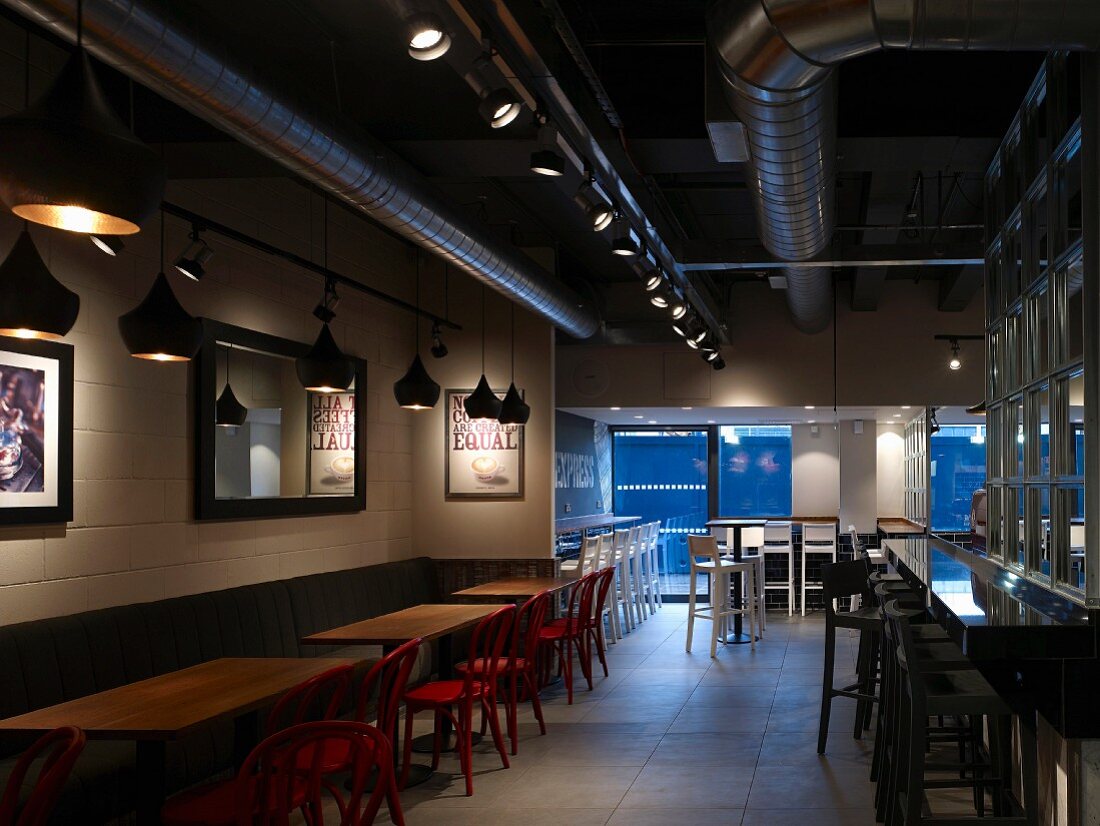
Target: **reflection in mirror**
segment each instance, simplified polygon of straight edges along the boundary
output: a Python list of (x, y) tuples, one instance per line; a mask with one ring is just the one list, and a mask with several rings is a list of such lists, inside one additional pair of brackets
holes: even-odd
[(1000, 487), (989, 487), (987, 491), (987, 552), (993, 557), (1004, 558), (1003, 543), (1002, 494), (1004, 489)]
[(1084, 379), (1083, 372), (1079, 372), (1070, 377), (1068, 384), (1068, 396), (1069, 426), (1066, 432), (1068, 436), (1068, 459), (1066, 472), (1070, 475), (1083, 476), (1085, 472), (1084, 463), (1085, 438), (1084, 425)]

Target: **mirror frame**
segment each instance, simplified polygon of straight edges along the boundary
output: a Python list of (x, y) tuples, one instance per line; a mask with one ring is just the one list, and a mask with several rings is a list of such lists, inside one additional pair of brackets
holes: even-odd
[[(224, 341), (247, 348), (294, 359), (307, 353), (311, 345), (227, 324), (202, 317), (203, 343), (191, 369), (195, 423), (194, 511), (196, 520), (268, 518), (356, 512), (366, 510), (366, 484), (365, 417), (357, 414), (355, 426), (356, 459), (354, 494), (347, 496), (266, 497), (253, 499), (217, 499), (215, 492), (215, 404), (220, 388), (216, 387), (217, 341)], [(348, 355), (355, 365), (355, 411), (365, 411), (367, 372), (366, 361)]]

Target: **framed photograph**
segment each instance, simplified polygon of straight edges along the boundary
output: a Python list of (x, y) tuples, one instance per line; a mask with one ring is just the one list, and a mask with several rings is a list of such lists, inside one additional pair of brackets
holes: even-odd
[(67, 523), (73, 516), (73, 347), (55, 342), (7, 338), (0, 340), (0, 525)]
[[(524, 495), (524, 427), (519, 425), (504, 425), (494, 421), (471, 421), (465, 412), (464, 402), (473, 389), (447, 389), (446, 394), (445, 434), (447, 442), (445, 450), (445, 496), (449, 499), (522, 499)], [(503, 391), (496, 390), (497, 395), (503, 396)]]

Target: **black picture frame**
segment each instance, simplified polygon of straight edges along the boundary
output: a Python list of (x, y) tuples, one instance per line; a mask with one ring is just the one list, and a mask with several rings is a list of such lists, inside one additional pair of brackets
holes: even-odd
[[(518, 437), (517, 466), (518, 480), (517, 489), (513, 491), (499, 492), (482, 491), (472, 492), (452, 491), (451, 486), (451, 453), (452, 423), (450, 413), (455, 396), (467, 396), (474, 392), (474, 388), (449, 388), (444, 391), (445, 406), (444, 413), (444, 454), (445, 462), (444, 495), (446, 501), (478, 500), (493, 501), (520, 501), (525, 499), (525, 452), (526, 448), (525, 429), (523, 425), (513, 426)], [(499, 389), (492, 391), (499, 396), (503, 396), (505, 392)], [(521, 390), (521, 396), (525, 396), (525, 392)]]
[[(200, 520), (271, 518), (357, 512), (366, 508), (366, 414), (355, 416), (355, 458), (354, 493), (349, 496), (268, 497), (249, 499), (218, 499), (215, 490), (215, 405), (220, 388), (216, 386), (218, 342), (227, 342), (243, 348), (295, 359), (306, 354), (311, 346), (307, 344), (203, 318), (203, 343), (191, 369), (195, 438), (194, 499), (195, 519)], [(357, 412), (366, 410), (367, 364), (362, 360), (349, 356), (355, 366), (355, 407)], [(303, 388), (303, 399), (307, 391)]]
[(4, 353), (12, 353), (57, 361), (57, 416), (56, 467), (57, 495), (55, 504), (46, 506), (0, 506), (0, 525), (63, 524), (73, 520), (73, 430), (74, 364), (73, 347), (64, 343), (32, 339), (4, 338), (0, 344), (0, 364), (4, 364)]

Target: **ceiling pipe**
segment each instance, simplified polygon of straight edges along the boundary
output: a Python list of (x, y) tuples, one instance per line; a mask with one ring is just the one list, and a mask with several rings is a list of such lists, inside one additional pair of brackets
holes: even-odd
[[(706, 32), (724, 78), (727, 99), (745, 126), (749, 151), (748, 177), (763, 245), (778, 258), (793, 261), (810, 261), (828, 245), (834, 230), (836, 115), (834, 66), (850, 58), (887, 48), (960, 51), (1005, 50), (1096, 49), (1100, 43), (1100, 5), (1091, 0), (879, 0), (719, 0), (709, 9)], [(821, 268), (815, 278), (789, 278), (788, 301), (796, 326), (807, 333), (821, 332), (831, 317), (827, 280), (828, 269)]]
[[(581, 298), (521, 254), (498, 243), (487, 231), (447, 204), (413, 168), (376, 140), (332, 114), (319, 112), (307, 106), (311, 95), (289, 91), (256, 76), (247, 60), (233, 60), (231, 49), (209, 35), (191, 30), (172, 17), (165, 4), (127, 0), (84, 0), (84, 46), (99, 59), (327, 191), (379, 222), (461, 269), (572, 336), (587, 339), (599, 329), (596, 314)], [(1, 0), (6, 5), (67, 41), (75, 41), (76, 0)]]

